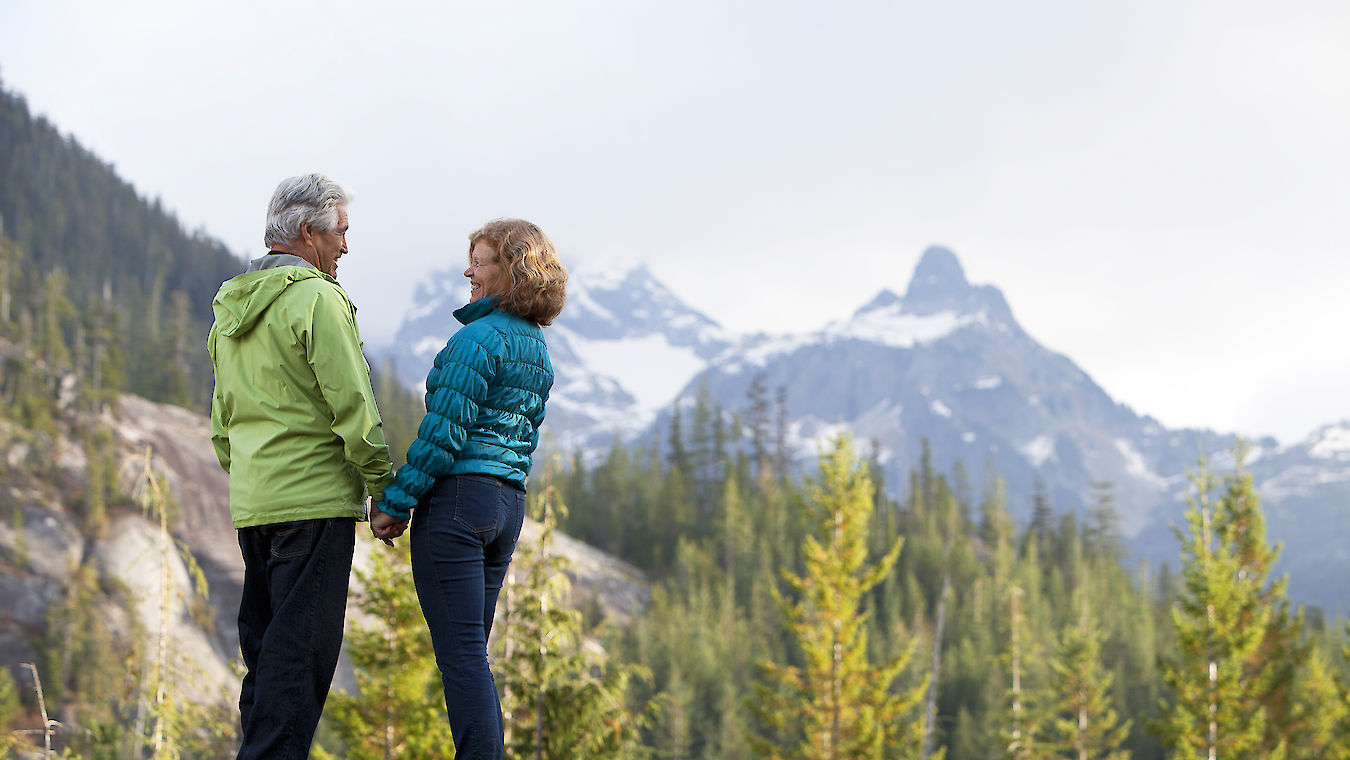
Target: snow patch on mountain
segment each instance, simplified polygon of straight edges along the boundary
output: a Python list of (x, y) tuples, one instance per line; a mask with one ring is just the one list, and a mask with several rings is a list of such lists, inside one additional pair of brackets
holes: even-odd
[(792, 354), (803, 348), (843, 341), (871, 343), (892, 348), (909, 349), (919, 345), (937, 342), (968, 326), (988, 324), (988, 316), (983, 312), (965, 314), (949, 311), (925, 315), (906, 313), (902, 303), (897, 302), (862, 310), (849, 321), (833, 323), (814, 333), (751, 336), (725, 350), (716, 362), (723, 372), (732, 373), (751, 371), (765, 366), (775, 359)]
[(1021, 452), (1033, 466), (1039, 468), (1054, 457), (1054, 441), (1052, 437), (1047, 435), (1040, 435), (1020, 447)]
[(1310, 438), (1309, 454), (1315, 458), (1345, 460), (1350, 458), (1350, 425), (1344, 424), (1322, 428)]
[(769, 362), (781, 356), (789, 355), (800, 349), (813, 344), (813, 337), (806, 335), (786, 335), (770, 336), (761, 334), (746, 340), (740, 344), (726, 350), (721, 356), (717, 357), (716, 362), (725, 373), (740, 373), (765, 367)]
[(1343, 470), (1327, 469), (1311, 464), (1299, 464), (1284, 469), (1279, 474), (1260, 483), (1259, 490), (1265, 501), (1284, 499), (1293, 496), (1306, 496), (1315, 492), (1319, 486), (1350, 481), (1350, 474)]
[(669, 404), (706, 363), (692, 347), (672, 345), (662, 334), (614, 340), (584, 339), (569, 332), (569, 342), (585, 367), (605, 367), (608, 375), (633, 396), (642, 412), (653, 415), (661, 408)]
[(986, 324), (988, 320), (986, 313), (960, 314), (955, 311), (946, 311), (925, 315), (906, 313), (903, 303), (897, 302), (859, 313), (847, 322), (830, 324), (822, 333), (823, 337), (834, 340), (859, 340), (897, 348), (911, 348), (918, 344), (931, 343), (942, 339), (962, 328), (972, 324)]
[(626, 320), (621, 320), (610, 310), (598, 302), (592, 295), (591, 287), (572, 287), (568, 293), (568, 301), (566, 308), (568, 312), (575, 313), (579, 311), (597, 319), (609, 321), (622, 325)]
[(1117, 438), (1113, 442), (1117, 451), (1124, 461), (1128, 473), (1140, 479), (1153, 484), (1164, 489), (1168, 484), (1168, 480), (1160, 476), (1148, 467), (1142, 455), (1129, 440), (1122, 438)]

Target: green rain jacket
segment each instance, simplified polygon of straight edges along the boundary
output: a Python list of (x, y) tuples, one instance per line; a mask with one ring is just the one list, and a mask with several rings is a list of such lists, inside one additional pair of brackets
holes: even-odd
[(355, 308), (336, 280), (290, 254), (271, 254), (252, 261), (248, 271), (223, 283), (213, 302), (215, 320), (207, 340), (216, 380), (212, 406), (212, 442), (221, 467), (229, 474), (231, 517), (236, 528), (298, 520), (337, 517), (365, 518), (365, 494), (379, 500), (392, 478), (391, 463), (355, 319)]

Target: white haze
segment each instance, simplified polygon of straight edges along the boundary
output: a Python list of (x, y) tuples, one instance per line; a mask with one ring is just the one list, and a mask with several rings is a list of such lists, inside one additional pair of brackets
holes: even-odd
[(351, 246), (340, 275), (360, 306), (363, 331), (374, 342), (390, 340), (416, 284), (429, 269), (459, 266), (467, 232), (491, 216), (522, 215), (546, 228), (570, 260), (593, 267), (643, 261), (682, 298), (734, 331), (810, 331), (847, 316), (884, 286), (901, 292), (923, 248), (934, 242), (954, 249), (972, 281), (1000, 286), (1023, 327), (1048, 347), (1071, 357), (1118, 400), (1165, 423), (1300, 439), (1321, 424), (1350, 418), (1349, 300), (1350, 5), (1340, 0), (1091, 3), (867, 2), (385, 2), (95, 3), (55, 0), (0, 3), (0, 79), (139, 189), (242, 255), (259, 253), (264, 202), (279, 178), (322, 169), (354, 188)]

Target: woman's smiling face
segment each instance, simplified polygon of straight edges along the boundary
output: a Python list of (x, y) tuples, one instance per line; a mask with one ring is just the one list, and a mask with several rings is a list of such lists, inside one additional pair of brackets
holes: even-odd
[(510, 287), (509, 275), (498, 261), (497, 253), (493, 246), (485, 240), (479, 240), (473, 247), (470, 254), (470, 265), (463, 273), (465, 277), (470, 279), (471, 285), (470, 301), (476, 301), (480, 298), (503, 295)]

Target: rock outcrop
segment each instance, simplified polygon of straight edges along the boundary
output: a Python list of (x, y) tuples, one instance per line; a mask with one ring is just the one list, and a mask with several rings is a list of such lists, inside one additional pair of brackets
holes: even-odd
[[(242, 589), (243, 568), (228, 506), (228, 479), (218, 466), (209, 439), (209, 419), (187, 410), (124, 394), (100, 422), (113, 432), (119, 493), (125, 496), (110, 508), (106, 537), (90, 538), (82, 523), (82, 502), (90, 467), (84, 448), (67, 437), (36, 432), (0, 420), (0, 660), (22, 684), (29, 680), (18, 664), (38, 661), (43, 644), (59, 632), (48, 630), (49, 608), (64, 596), (75, 569), (88, 563), (98, 569), (100, 588), (117, 590), (98, 606), (110, 629), (125, 635), (138, 630), (147, 659), (162, 653), (190, 699), (231, 704), (238, 690), (238, 639), (234, 621)], [(596, 600), (613, 620), (624, 623), (648, 601), (649, 589), (639, 570), (563, 535), (555, 534), (554, 552), (570, 558), (574, 600)], [(135, 506), (148, 484), (152, 472), (171, 497), (169, 529), (163, 533), (158, 519)], [(359, 526), (356, 566), (366, 565), (377, 542)], [(354, 689), (351, 667), (343, 660), (335, 687)], [(538, 527), (527, 520), (521, 542), (535, 542)], [(198, 592), (198, 575), (210, 590), (204, 599)], [(124, 620), (128, 609), (135, 615), (135, 626)], [(355, 616), (350, 604), (348, 626)]]

